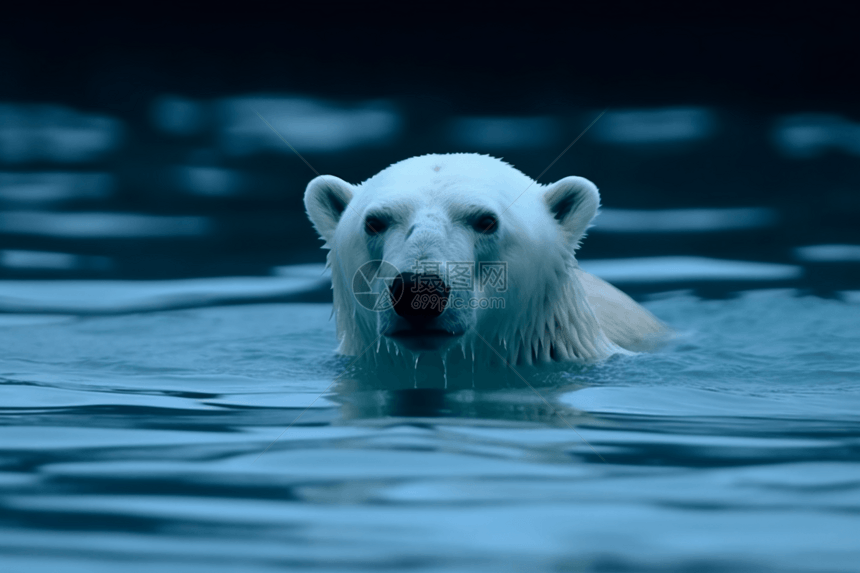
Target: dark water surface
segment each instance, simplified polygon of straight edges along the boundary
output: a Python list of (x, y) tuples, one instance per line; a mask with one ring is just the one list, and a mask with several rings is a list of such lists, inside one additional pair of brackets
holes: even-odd
[[(646, 306), (680, 331), (677, 341), (660, 353), (612, 359), (598, 366), (565, 368), (533, 381), (541, 398), (524, 385), (490, 391), (422, 389), (397, 392), (349, 387), (339, 379), (348, 361), (334, 356), (334, 331), (329, 303), (282, 303), (194, 308), (99, 316), (68, 313), (87, 305), (152, 305), (152, 284), (116, 283), (97, 294), (67, 292), (53, 313), (0, 314), (0, 571), (271, 571), (856, 571), (860, 556), (860, 292), (842, 292), (837, 301), (803, 295), (792, 289), (750, 291), (712, 301), (682, 290), (653, 297)], [(37, 291), (6, 282), (4, 304), (39, 303)], [(189, 300), (183, 290), (165, 282), (158, 301)], [(120, 302), (104, 293), (115, 287), (126, 296)], [(209, 287), (215, 293), (225, 289), (216, 279)]]

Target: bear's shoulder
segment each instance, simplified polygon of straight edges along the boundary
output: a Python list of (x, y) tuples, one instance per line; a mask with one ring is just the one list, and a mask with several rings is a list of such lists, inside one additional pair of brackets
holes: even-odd
[(586, 298), (594, 313), (602, 330), (610, 341), (627, 350), (635, 352), (644, 352), (656, 350), (665, 343), (672, 333), (671, 329), (627, 295), (602, 279), (576, 268), (573, 273), (583, 286)]

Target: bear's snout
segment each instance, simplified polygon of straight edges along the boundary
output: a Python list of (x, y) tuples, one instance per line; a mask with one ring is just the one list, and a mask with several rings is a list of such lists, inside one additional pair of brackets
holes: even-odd
[(399, 275), (393, 280), (389, 289), (394, 303), (393, 307), (396, 314), (403, 318), (412, 326), (416, 328), (423, 328), (443, 313), (448, 304), (450, 289), (438, 275), (432, 274), (410, 273), (406, 272)]

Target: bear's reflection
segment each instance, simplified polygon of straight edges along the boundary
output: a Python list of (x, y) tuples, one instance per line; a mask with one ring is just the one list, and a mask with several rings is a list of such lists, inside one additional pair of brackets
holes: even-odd
[(563, 427), (584, 422), (583, 412), (562, 405), (554, 397), (588, 385), (584, 376), (590, 368), (570, 364), (539, 368), (533, 367), (482, 366), (473, 372), (471, 360), (451, 355), (446, 362), (420, 359), (417, 369), (412, 361), (376, 363), (371, 358), (352, 365), (339, 381), (334, 399), (342, 404), (342, 416), (348, 420), (388, 418), (406, 418), (496, 420), (539, 423)]

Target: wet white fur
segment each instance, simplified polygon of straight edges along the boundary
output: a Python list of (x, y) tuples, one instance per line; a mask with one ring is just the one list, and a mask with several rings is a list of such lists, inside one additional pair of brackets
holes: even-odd
[[(558, 361), (593, 362), (615, 354), (650, 350), (666, 337), (669, 329), (633, 300), (602, 280), (580, 270), (574, 254), (597, 212), (600, 198), (596, 186), (582, 177), (568, 177), (549, 185), (540, 185), (510, 165), (489, 156), (470, 154), (423, 155), (396, 163), (356, 186), (329, 175), (311, 180), (304, 197), (308, 215), (325, 242), (332, 274), (339, 352), (348, 355), (399, 350), (380, 334), (391, 314), (368, 311), (356, 303), (351, 287), (354, 273), (367, 260), (384, 259), (406, 272), (414, 259), (445, 261), (506, 261), (508, 265), (508, 292), (470, 293), (474, 296), (504, 297), (504, 309), (461, 311), (446, 310), (445, 316), (452, 326), (467, 330), (459, 342), (464, 354), (471, 351), (478, 362), (498, 360), (497, 351), (511, 364), (531, 364)], [(471, 207), (483, 207), (500, 215), (498, 232), (480, 235), (457, 217)], [(382, 209), (391, 214), (395, 223), (378, 239), (369, 239), (364, 230), (365, 214)], [(551, 209), (565, 202), (573, 207), (559, 222)]]

